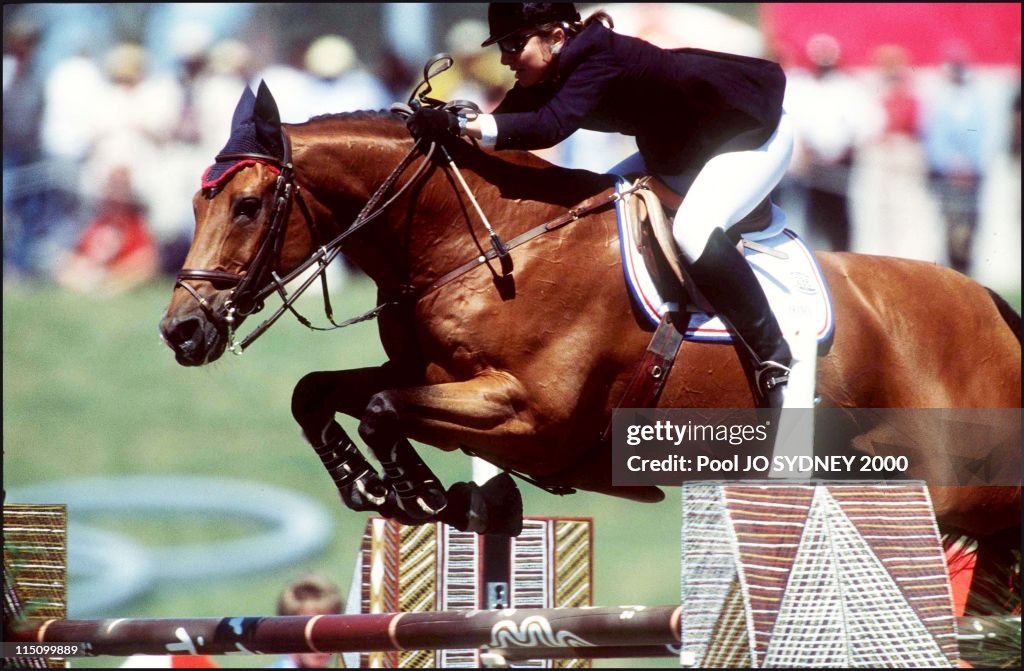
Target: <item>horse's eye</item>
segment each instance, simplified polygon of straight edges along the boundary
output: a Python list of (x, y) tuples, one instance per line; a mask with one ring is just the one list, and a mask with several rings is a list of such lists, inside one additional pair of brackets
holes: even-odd
[(234, 206), (234, 210), (233, 214), (234, 218), (254, 219), (259, 212), (261, 207), (261, 199), (254, 197), (247, 197), (239, 200)]

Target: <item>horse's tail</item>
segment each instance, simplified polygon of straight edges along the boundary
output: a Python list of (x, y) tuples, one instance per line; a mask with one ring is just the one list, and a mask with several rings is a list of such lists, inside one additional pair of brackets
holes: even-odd
[(986, 288), (997, 308), (1000, 315), (1016, 336), (1019, 343), (1021, 340), (1021, 317), (1007, 301), (990, 288)]

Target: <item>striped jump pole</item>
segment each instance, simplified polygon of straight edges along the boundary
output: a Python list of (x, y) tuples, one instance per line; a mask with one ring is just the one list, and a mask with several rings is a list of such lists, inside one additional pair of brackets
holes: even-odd
[(459, 648), (534, 649), (664, 645), (679, 642), (681, 606), (630, 606), (622, 607), (454, 611), (342, 615), (161, 619), (29, 620), (13, 632), (11, 643), (37, 644), (78, 643), (86, 655), (181, 654), (204, 655), (455, 649)]
[[(22, 644), (81, 646), (76, 654), (92, 656), (165, 655), (212, 655), (362, 652), (367, 651), (440, 650), (463, 648), (489, 649), (511, 662), (541, 659), (582, 659), (678, 656), (682, 606), (626, 606), (609, 607), (338, 615), (160, 619), (27, 620), (11, 631), (7, 649)], [(996, 641), (999, 628), (1020, 626), (1020, 616), (960, 618), (960, 640), (972, 644)]]

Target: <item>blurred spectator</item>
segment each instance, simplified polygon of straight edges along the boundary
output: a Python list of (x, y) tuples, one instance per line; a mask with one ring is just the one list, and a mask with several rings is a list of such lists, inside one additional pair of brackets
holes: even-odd
[(176, 273), (182, 266), (190, 244), (194, 225), (191, 199), (198, 187), (198, 176), (213, 159), (203, 151), (200, 109), (201, 84), (207, 72), (207, 55), (212, 43), (212, 33), (202, 24), (181, 23), (173, 32), (171, 40), (174, 60), (174, 82), (179, 98), (178, 114), (169, 128), (168, 137), (156, 143), (155, 149), (162, 175), (162, 188), (147, 193), (149, 225), (159, 247), (162, 267), (165, 272)]
[(501, 65), (500, 59), (494, 49), (485, 49), (479, 45), (490, 36), (487, 24), (477, 19), (465, 19), (453, 25), (448, 31), (445, 38), (447, 52), (453, 57), (454, 63), (452, 68), (433, 79), (431, 83), (434, 89), (429, 95), (445, 102), (456, 99), (474, 102), (485, 112), (491, 112), (503, 98), (505, 93), (515, 82), (508, 69)]
[(207, 53), (213, 42), (210, 30), (201, 24), (183, 24), (175, 35), (174, 46), (174, 66), (177, 71), (178, 82), (182, 92), (182, 103), (179, 117), (172, 135), (172, 140), (189, 145), (197, 145), (200, 140), (199, 119), (197, 105), (198, 87), (207, 70)]
[(948, 257), (951, 267), (966, 274), (970, 268), (973, 240), (978, 221), (980, 191), (986, 168), (985, 145), (990, 131), (983, 97), (974, 80), (968, 66), (965, 52), (954, 50), (944, 68), (944, 79), (928, 99), (923, 122), (923, 134), (931, 184), (945, 222)]
[(82, 294), (109, 296), (120, 294), (154, 277), (160, 267), (157, 247), (147, 227), (142, 207), (134, 196), (126, 168), (120, 167), (111, 172), (106, 189), (92, 219), (86, 226), (76, 245), (56, 266), (56, 279), (62, 286)]
[(876, 59), (879, 70), (883, 78), (881, 96), (885, 117), (884, 137), (893, 137), (916, 138), (919, 132), (920, 103), (915, 92), (910, 77), (909, 56), (904, 48), (893, 45), (888, 45), (876, 49)]
[(829, 249), (841, 251), (850, 249), (851, 232), (849, 196), (850, 180), (859, 149), (882, 130), (884, 121), (882, 109), (859, 81), (839, 68), (841, 52), (839, 43), (831, 35), (817, 34), (808, 41), (806, 50), (813, 67), (812, 72), (790, 71), (784, 105), (795, 124), (797, 141), (791, 170), (797, 181), (804, 186), (805, 214), (808, 230), (816, 243), (821, 242)]
[(311, 41), (301, 55), (301, 67), (279, 62), (272, 63), (256, 75), (249, 83), (255, 89), (261, 79), (266, 81), (278, 105), (282, 121), (286, 123), (302, 123), (317, 115), (366, 110), (386, 109), (393, 101), (389, 91), (375, 75), (368, 71), (358, 59), (350, 42), (339, 35), (323, 35)]
[(43, 102), (34, 70), (34, 59), (40, 38), (40, 28), (30, 21), (18, 21), (10, 26), (4, 33), (3, 114), (3, 152), (5, 169), (10, 161), (20, 166), (39, 159), (40, 154), (40, 116)]
[(150, 55), (152, 67), (158, 71), (173, 70), (180, 61), (183, 44), (189, 42), (189, 33), (194, 31), (197, 42), (211, 43), (235, 35), (247, 25), (259, 18), (259, 3), (208, 2), (204, 3), (168, 2), (147, 4), (144, 14), (140, 12), (143, 22), (142, 33), (143, 43)]
[(1021, 90), (1019, 86), (1017, 91), (1013, 98), (1011, 106), (1011, 124), (1010, 143), (1009, 147), (1011, 156), (1019, 161), (1021, 156)]
[[(3, 238), (5, 278), (46, 276), (57, 251), (68, 243), (77, 204), (74, 173), (66, 171), (61, 161), (51, 159), (45, 148), (44, 123), (48, 102), (44, 93), (37, 57), (42, 31), (36, 22), (18, 18), (5, 29), (3, 96)], [(75, 105), (82, 107), (80, 99)]]
[(78, 168), (92, 150), (99, 131), (99, 115), (102, 109), (101, 100), (104, 96), (108, 86), (105, 75), (99, 64), (88, 52), (83, 50), (60, 61), (55, 65), (44, 85), (45, 107), (42, 120), (42, 140), (44, 148), (49, 156), (62, 160)]
[(228, 38), (216, 42), (209, 50), (207, 68), (196, 83), (196, 95), (195, 102), (199, 143), (206, 159), (204, 167), (212, 163), (215, 156), (223, 146), (229, 135), (232, 113), (244, 88), (253, 76), (253, 56), (248, 46), (238, 39)]
[[(273, 95), (278, 107), (281, 120), (285, 123), (303, 123), (309, 119), (305, 98), (308, 82), (308, 76), (303, 70), (302, 62), (303, 50), (292, 46), (286, 58), (273, 58), (269, 63), (265, 63), (250, 74), (247, 83), (255, 92), (261, 81), (265, 81)], [(262, 57), (267, 58), (265, 49), (273, 44), (269, 41), (262, 52)]]
[(4, 266), (5, 274), (12, 273), (31, 275), (36, 271), (35, 246), (42, 233), (45, 204), (31, 178), (30, 169), (42, 159), (40, 140), (40, 120), (43, 102), (34, 73), (33, 62), (40, 38), (40, 28), (32, 22), (21, 20), (14, 23), (4, 32), (3, 73), (3, 214)]
[(387, 90), (392, 102), (407, 102), (413, 86), (417, 83), (418, 76), (413, 69), (409, 67), (396, 51), (386, 45), (382, 45), (382, 53), (377, 70), (381, 83)]
[[(124, 290), (148, 278), (156, 269), (151, 261), (160, 240), (151, 229), (154, 214), (164, 231), (167, 214), (164, 198), (175, 182), (164, 151), (173, 138), (182, 110), (182, 89), (174, 77), (150, 75), (147, 70), (147, 51), (137, 44), (122, 43), (109, 50), (104, 61), (105, 80), (88, 104), (93, 113), (90, 150), (81, 168), (81, 193), (90, 213), (87, 225), (75, 245), (70, 268), (63, 268), (56, 272), (63, 284), (88, 290), (100, 287), (112, 293)], [(86, 106), (79, 100), (75, 109)]]
[(350, 41), (340, 36), (331, 34), (320, 36), (311, 42), (304, 55), (304, 67), (308, 74), (306, 100), (308, 119), (315, 115), (348, 112), (360, 110), (385, 110), (393, 102), (389, 93), (379, 79), (360, 62)]
[[(308, 573), (288, 583), (280, 594), (277, 607), (277, 615), (320, 615), (339, 614), (343, 611), (344, 605), (338, 586), (326, 577), (316, 573)], [(329, 668), (338, 663), (335, 659), (336, 655), (321, 653), (300, 653), (283, 656), (268, 668)]]
[(861, 182), (853, 198), (855, 227), (852, 233), (851, 249), (858, 252), (898, 256), (935, 262), (944, 253), (934, 226), (935, 217), (924, 215), (933, 210), (927, 184), (927, 166), (920, 138), (921, 101), (912, 76), (908, 51), (896, 45), (886, 45), (878, 48), (874, 54), (878, 69), (869, 76), (884, 113), (884, 130), (876, 140), (864, 146), (861, 156)]

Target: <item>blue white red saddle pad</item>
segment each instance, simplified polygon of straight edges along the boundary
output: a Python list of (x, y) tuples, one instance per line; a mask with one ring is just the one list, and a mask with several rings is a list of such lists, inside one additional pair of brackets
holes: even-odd
[[(832, 303), (824, 278), (812, 252), (794, 232), (785, 228), (785, 213), (773, 204), (773, 222), (768, 228), (748, 236), (760, 244), (782, 253), (787, 258), (780, 258), (744, 246), (744, 254), (761, 284), (784, 333), (811, 330), (819, 343), (830, 341), (834, 327)], [(617, 204), (618, 225), (623, 269), (631, 295), (652, 325), (657, 325), (666, 312), (678, 310), (678, 305), (662, 299), (637, 248), (633, 233), (625, 223), (624, 204), (621, 199)], [(698, 311), (692, 314), (684, 338), (689, 341), (731, 343), (732, 336), (720, 319)], [(620, 181), (617, 187), (620, 191), (628, 187), (628, 182)]]

